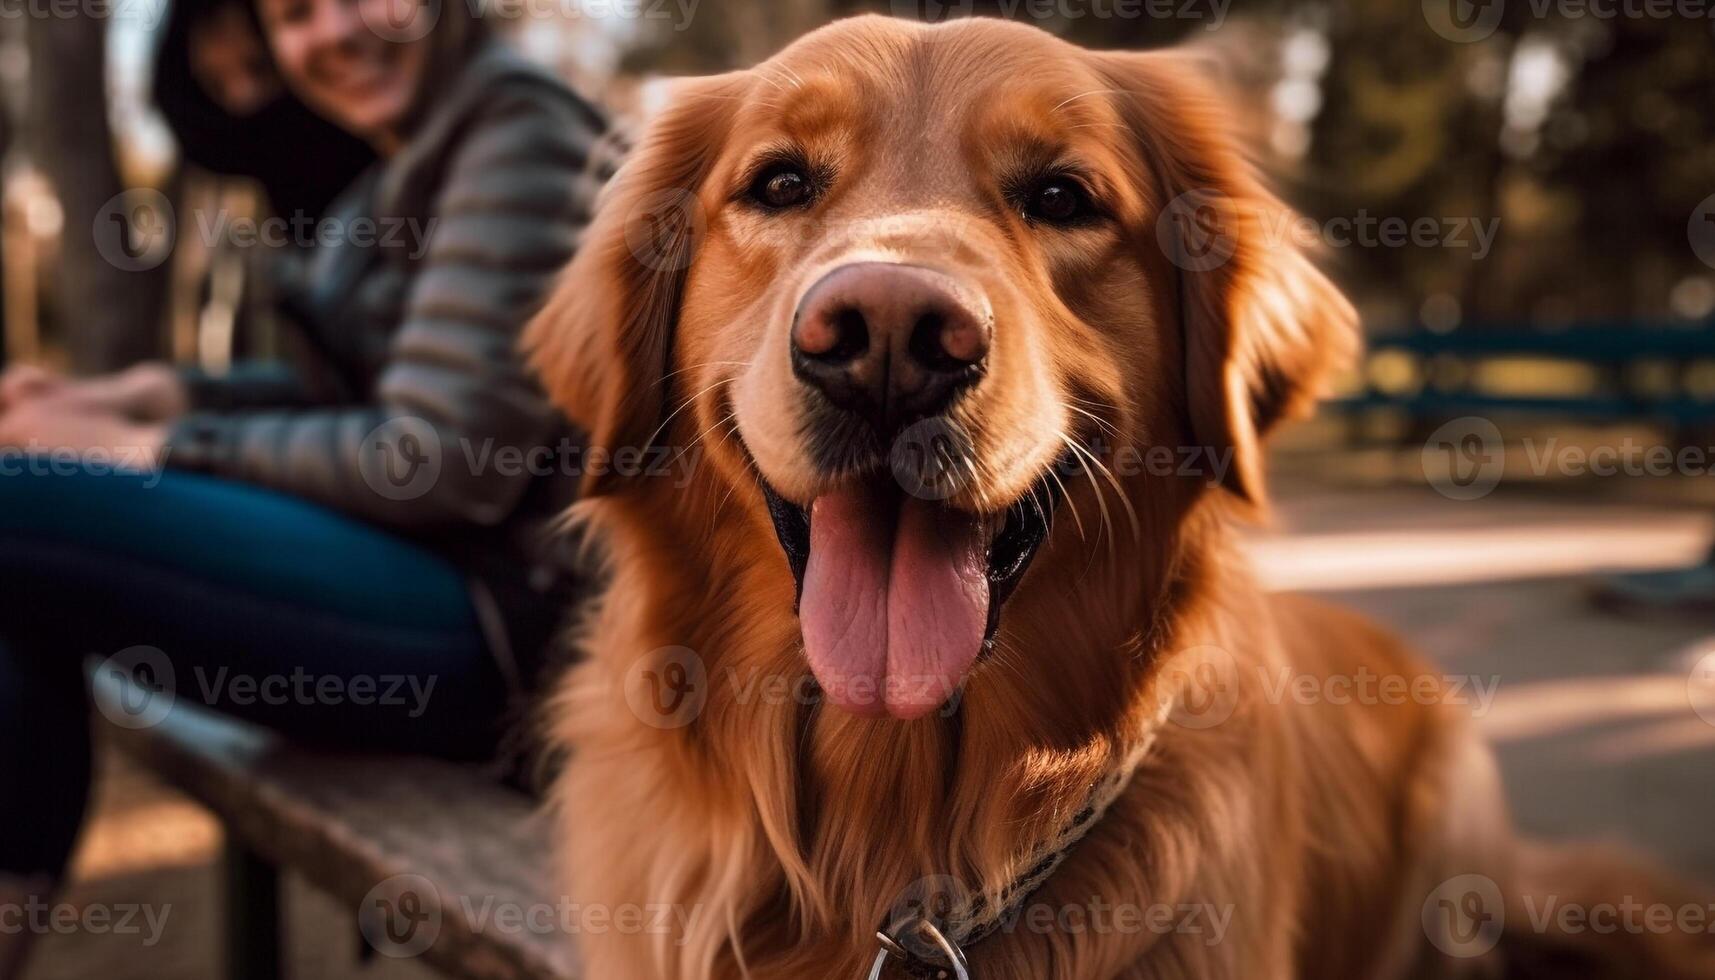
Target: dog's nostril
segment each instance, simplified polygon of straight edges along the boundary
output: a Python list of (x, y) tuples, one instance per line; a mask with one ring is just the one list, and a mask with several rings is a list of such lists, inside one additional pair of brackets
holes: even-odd
[(919, 316), (909, 337), (908, 349), (912, 357), (923, 367), (933, 372), (948, 373), (961, 371), (985, 360), (988, 348), (987, 332), (981, 323), (970, 317), (956, 314), (950, 317), (939, 311), (932, 310)]
[(798, 353), (815, 361), (830, 364), (842, 364), (860, 356), (867, 351), (870, 339), (867, 321), (862, 311), (854, 307), (844, 307), (828, 315), (812, 315), (800, 320), (793, 332), (793, 345)]
[(920, 316), (914, 326), (908, 342), (908, 349), (914, 359), (922, 366), (933, 371), (951, 371), (967, 366), (964, 362), (953, 356), (944, 343), (944, 336), (946, 332), (946, 318), (938, 312), (929, 312)]
[(870, 338), (868, 326), (865, 316), (859, 309), (853, 307), (841, 310), (835, 318), (835, 342), (831, 348), (821, 356), (829, 360), (844, 361), (858, 357), (868, 350)]

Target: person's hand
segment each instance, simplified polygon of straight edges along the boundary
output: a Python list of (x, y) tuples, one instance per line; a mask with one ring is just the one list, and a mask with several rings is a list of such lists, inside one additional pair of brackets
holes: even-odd
[(73, 411), (56, 400), (36, 398), (0, 412), (0, 449), (47, 455), (70, 453), (91, 465), (148, 473), (160, 468), (167, 431), (165, 424), (135, 422), (110, 413)]
[(44, 368), (29, 364), (19, 364), (0, 371), (0, 413), (25, 401), (43, 396), (64, 386), (67, 382), (63, 376)]
[(176, 371), (170, 365), (151, 361), (114, 374), (75, 381), (39, 367), (21, 366), (8, 370), (0, 381), (0, 412), (34, 401), (50, 401), (67, 412), (117, 415), (140, 421), (165, 422), (178, 417), (189, 410), (188, 394)]

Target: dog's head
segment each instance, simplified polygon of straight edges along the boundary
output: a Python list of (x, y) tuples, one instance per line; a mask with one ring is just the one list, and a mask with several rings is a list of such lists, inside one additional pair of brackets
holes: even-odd
[[(819, 30), (756, 69), (683, 83), (620, 173), (559, 293), (528, 333), (536, 364), (559, 403), (609, 452), (705, 441), (720, 481), (774, 526), (799, 591), (798, 613), (810, 667), (832, 701), (861, 713), (914, 717), (931, 711), (960, 685), (1000, 627), (1003, 603), (1044, 576), (1025, 577), (1046, 538), (1075, 534), (1102, 509), (1122, 535), (1157, 533), (1126, 519), (1154, 496), (1187, 502), (1211, 491), (1261, 500), (1260, 436), (1305, 405), (1354, 345), (1353, 311), (1338, 291), (1277, 233), (1289, 213), (1254, 177), (1190, 56), (1088, 52), (1030, 27), (976, 19), (935, 27), (868, 16)], [(585, 479), (588, 495), (658, 492), (613, 471)]]

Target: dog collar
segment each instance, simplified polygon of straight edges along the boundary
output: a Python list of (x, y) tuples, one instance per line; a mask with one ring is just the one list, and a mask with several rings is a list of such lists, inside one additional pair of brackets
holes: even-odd
[(881, 980), (890, 962), (897, 963), (905, 975), (916, 980), (972, 980), (966, 952), (1016, 920), (1036, 892), (1051, 878), (1081, 841), (1090, 834), (1129, 785), (1153, 743), (1152, 737), (1143, 740), (1115, 767), (1092, 785), (1083, 805), (1060, 831), (1034, 848), (1022, 865), (1027, 869), (998, 892), (998, 901), (990, 901), (985, 894), (953, 902), (943, 913), (917, 906), (881, 926), (877, 933), (878, 950), (867, 980)]

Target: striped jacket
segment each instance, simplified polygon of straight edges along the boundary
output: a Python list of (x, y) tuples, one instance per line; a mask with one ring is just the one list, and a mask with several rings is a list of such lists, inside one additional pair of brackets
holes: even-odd
[(611, 164), (603, 115), (546, 72), (526, 62), (498, 40), (478, 50), (397, 154), (374, 167), (330, 207), (300, 276), (280, 284), (283, 301), (314, 356), (312, 370), (243, 364), (221, 379), (189, 376), (194, 411), (174, 425), (164, 464), (276, 489), (393, 529), (447, 554), (469, 571), (479, 610), (508, 627), (489, 630), (491, 641), (527, 681), (565, 585), (566, 564), (548, 548), (541, 524), (572, 499), (577, 442), (518, 354), (517, 338), (578, 243)]

